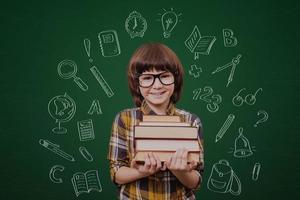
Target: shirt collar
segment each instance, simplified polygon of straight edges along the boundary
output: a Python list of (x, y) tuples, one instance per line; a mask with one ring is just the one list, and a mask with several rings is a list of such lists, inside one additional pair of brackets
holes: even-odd
[[(144, 99), (141, 105), (141, 111), (142, 111), (144, 115), (157, 115), (149, 106)], [(175, 113), (175, 106), (174, 104), (170, 102), (167, 109), (166, 114), (167, 115), (174, 115)]]

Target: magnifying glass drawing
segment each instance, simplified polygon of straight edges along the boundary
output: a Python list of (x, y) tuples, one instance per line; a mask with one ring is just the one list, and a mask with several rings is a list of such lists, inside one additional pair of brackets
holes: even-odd
[(86, 91), (88, 90), (88, 86), (84, 83), (82, 79), (76, 76), (77, 70), (77, 65), (74, 61), (70, 60), (62, 60), (58, 65), (57, 70), (60, 77), (64, 79), (68, 79), (73, 78), (74, 81), (79, 87), (81, 89), (84, 91)]

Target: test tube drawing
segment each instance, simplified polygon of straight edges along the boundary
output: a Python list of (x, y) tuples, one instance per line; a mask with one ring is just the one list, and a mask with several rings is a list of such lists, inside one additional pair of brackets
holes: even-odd
[(253, 166), (252, 176), (252, 180), (257, 181), (258, 179), (261, 167), (261, 164), (259, 163), (255, 163), (254, 168)]
[(235, 115), (231, 114), (229, 114), (226, 120), (218, 132), (215, 139), (215, 142), (218, 142), (221, 138), (222, 140), (222, 138), (230, 126), (234, 120), (235, 119)]
[(85, 148), (87, 147), (82, 146), (80, 148), (79, 146), (79, 151), (81, 154), (88, 162), (92, 162), (93, 160), (93, 158), (89, 151)]
[(90, 68), (90, 70), (100, 85), (107, 95), (108, 97), (112, 97), (114, 94), (112, 90), (108, 84), (105, 80), (100, 72), (97, 68), (98, 67), (94, 66)]

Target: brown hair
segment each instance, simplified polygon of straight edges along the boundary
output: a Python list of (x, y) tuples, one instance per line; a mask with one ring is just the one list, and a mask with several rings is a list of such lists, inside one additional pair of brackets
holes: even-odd
[(183, 77), (184, 71), (181, 63), (179, 59), (175, 53), (171, 49), (165, 45), (160, 43), (148, 43), (139, 47), (133, 54), (129, 62), (127, 74), (128, 78), (128, 82), (130, 91), (133, 97), (134, 102), (137, 107), (140, 107), (143, 100), (144, 99), (140, 92), (139, 88), (138, 79), (138, 75), (146, 71), (154, 69), (158, 70), (167, 71), (171, 72), (175, 78), (175, 86), (173, 94), (170, 99), (171, 102), (174, 103), (178, 102), (181, 94), (183, 83)]

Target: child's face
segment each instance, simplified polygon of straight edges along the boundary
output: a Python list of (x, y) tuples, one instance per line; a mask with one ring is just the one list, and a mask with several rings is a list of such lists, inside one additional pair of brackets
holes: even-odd
[[(170, 72), (162, 71), (160, 70), (158, 71), (155, 69), (143, 72), (139, 79), (140, 85), (143, 80), (146, 84), (151, 85), (153, 78), (151, 75), (156, 75), (161, 74), (158, 79), (158, 77), (154, 78), (154, 83), (149, 87), (139, 87), (141, 94), (144, 98), (147, 103), (157, 107), (165, 106), (166, 108), (169, 103), (170, 99), (174, 91), (174, 77), (172, 73)], [(151, 76), (147, 76), (148, 73)], [(161, 83), (162, 80), (164, 84)]]

